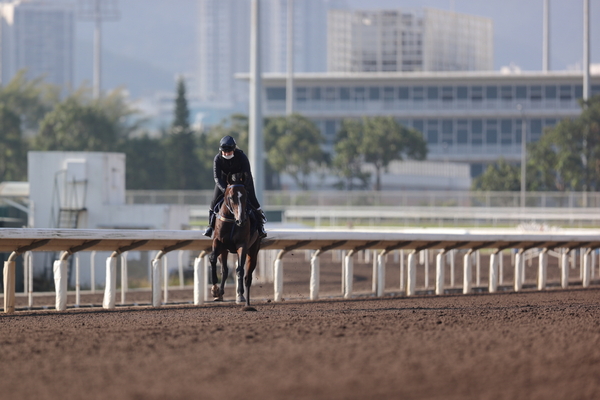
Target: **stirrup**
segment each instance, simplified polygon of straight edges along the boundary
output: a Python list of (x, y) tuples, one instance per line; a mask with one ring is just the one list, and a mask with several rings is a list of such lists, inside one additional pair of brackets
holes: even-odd
[(259, 229), (259, 238), (261, 239), (267, 237), (267, 234), (264, 228), (264, 226)]

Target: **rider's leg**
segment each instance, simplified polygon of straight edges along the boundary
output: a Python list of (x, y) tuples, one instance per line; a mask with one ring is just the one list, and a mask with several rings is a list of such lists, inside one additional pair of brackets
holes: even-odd
[(213, 196), (210, 206), (209, 213), (209, 226), (204, 233), (204, 236), (211, 237), (214, 229), (216, 217), (214, 211), (215, 206), (219, 202), (223, 195), (221, 191), (218, 186), (215, 186), (215, 190)]
[(267, 236), (267, 234), (264, 228), (264, 225), (267, 221), (266, 217), (261, 207), (261, 206), (256, 197), (254, 186), (252, 181), (248, 184), (246, 184), (246, 188), (248, 195), (248, 199), (249, 203), (258, 213), (259, 217), (257, 223), (257, 228), (259, 232), (259, 237), (263, 238)]

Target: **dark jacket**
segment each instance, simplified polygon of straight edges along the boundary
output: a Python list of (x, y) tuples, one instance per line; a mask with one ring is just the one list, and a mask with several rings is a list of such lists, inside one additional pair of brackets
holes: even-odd
[(227, 174), (240, 173), (246, 172), (252, 181), (252, 177), (249, 159), (241, 149), (234, 149), (234, 157), (228, 160), (222, 157), (220, 152), (215, 156), (213, 164), (213, 175), (216, 184), (223, 193), (227, 186)]

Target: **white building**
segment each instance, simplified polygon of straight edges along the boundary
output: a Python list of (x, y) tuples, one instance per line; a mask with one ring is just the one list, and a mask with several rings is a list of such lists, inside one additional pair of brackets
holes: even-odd
[[(234, 80), (234, 73), (249, 72), (250, 60), (250, 0), (199, 0), (198, 92), (200, 100), (215, 106), (228, 107), (238, 104), (246, 105), (248, 101), (248, 84)], [(294, 5), (294, 70), (298, 72), (325, 72), (327, 67), (326, 44), (325, 38), (327, 34), (326, 21), (328, 8), (343, 5), (344, 0), (295, 0)], [(285, 72), (287, 68), (287, 0), (262, 0), (260, 4), (261, 8), (261, 48), (263, 72)]]
[(20, 69), (27, 69), (27, 75), (31, 78), (44, 76), (47, 82), (63, 87), (72, 85), (73, 79), (74, 49), (74, 11), (71, 4), (60, 2), (53, 2), (37, 0), (16, 0), (8, 3), (0, 3), (0, 84), (6, 84)]
[[(527, 142), (537, 141), (545, 128), (553, 126), (561, 119), (578, 117), (581, 111), (578, 101), (583, 95), (582, 73), (575, 71), (557, 72), (525, 72), (509, 74), (498, 72), (429, 72), (329, 73), (296, 74), (294, 109), (315, 122), (326, 138), (326, 150), (332, 152), (336, 134), (344, 118), (360, 118), (364, 116), (393, 116), (402, 124), (422, 132), (429, 149), (428, 160), (470, 163), (472, 176), (480, 175), (486, 165), (502, 158), (517, 163), (521, 158), (521, 136), (524, 129)], [(263, 78), (264, 97), (263, 112), (265, 117), (285, 115), (286, 74), (266, 74)], [(591, 75), (591, 95), (600, 95), (600, 75)]]
[(493, 69), (493, 24), (491, 19), (487, 18), (434, 9), (426, 8), (422, 10), (330, 10), (328, 16), (328, 70), (332, 72), (378, 72), (401, 71), (477, 71)]

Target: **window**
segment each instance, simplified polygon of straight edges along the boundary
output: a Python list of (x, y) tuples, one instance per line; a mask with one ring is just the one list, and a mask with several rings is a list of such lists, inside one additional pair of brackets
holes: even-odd
[(509, 145), (513, 144), (513, 121), (510, 119), (503, 119), (500, 123), (500, 141), (502, 145)]
[(296, 100), (299, 102), (306, 102), (307, 98), (307, 88), (303, 87), (300, 87), (296, 88)]
[(372, 100), (379, 100), (380, 98), (380, 88), (378, 87), (370, 87), (369, 90), (369, 99)]
[(398, 98), (401, 100), (408, 100), (409, 98), (409, 88), (407, 87), (399, 87), (398, 90)]
[(346, 101), (350, 99), (350, 88), (345, 87), (341, 87), (343, 88), (340, 88), (340, 99)]
[(473, 86), (471, 89), (471, 99), (474, 101), (481, 101), (483, 98), (483, 88), (480, 86)]
[(442, 87), (442, 100), (445, 101), (452, 101), (454, 98), (454, 88), (450, 86), (446, 87)]
[[(574, 94), (576, 99), (581, 99), (583, 96), (583, 86), (581, 85), (575, 85), (574, 88)], [(600, 85), (592, 85), (591, 92), (592, 96), (598, 94), (600, 94)], [(595, 92), (594, 87), (598, 88)]]
[(286, 99), (286, 89), (282, 87), (277, 87), (275, 88), (266, 88), (266, 92), (267, 100), (270, 101), (285, 101)]
[(422, 133), (424, 132), (424, 121), (422, 120), (413, 120), (413, 128), (418, 131)]
[(337, 97), (336, 94), (336, 89), (333, 87), (326, 87), (325, 90), (325, 100), (330, 101), (335, 101)]
[(428, 120), (427, 123), (427, 143), (430, 144), (437, 145), (438, 143), (439, 129), (437, 120)]
[(530, 137), (530, 141), (537, 141), (540, 139), (542, 132), (542, 120), (540, 119), (532, 119), (530, 125), (531, 134)]
[(486, 89), (486, 99), (490, 100), (497, 99), (498, 97), (498, 88), (495, 86), (487, 86)]
[(501, 86), (501, 98), (504, 100), (512, 100), (513, 98), (513, 87), (511, 86)]
[(392, 87), (384, 87), (384, 100), (387, 101), (393, 101), (394, 99), (394, 88)]
[(473, 120), (471, 123), (472, 140), (472, 144), (475, 145), (482, 145), (483, 141), (483, 121), (481, 120)]
[(311, 98), (314, 100), (321, 100), (321, 88), (319, 87), (315, 87), (311, 89)]
[(432, 87), (427, 87), (427, 99), (430, 100), (438, 100), (439, 94), (438, 89), (439, 88), (434, 86)]
[(571, 85), (561, 85), (559, 89), (559, 94), (560, 100), (571, 100), (573, 96), (572, 95), (572, 89)]
[(464, 86), (458, 86), (457, 89), (457, 99), (462, 100), (466, 100), (468, 97), (468, 87)]
[[(515, 143), (516, 143), (520, 144), (522, 140), (523, 124), (523, 122), (521, 119), (517, 119), (516, 121), (515, 119)], [(525, 128), (525, 132), (527, 130), (526, 126)]]
[(354, 93), (353, 93), (355, 102), (356, 101), (362, 101), (366, 100), (366, 91), (364, 87), (357, 87), (355, 88), (354, 89)]
[(496, 145), (498, 142), (498, 124), (497, 120), (486, 120), (486, 144), (491, 145)]
[(457, 143), (459, 144), (463, 144), (463, 145), (468, 143), (468, 121), (466, 120), (458, 120), (457, 123)]
[(527, 86), (516, 86), (515, 90), (516, 98), (519, 99), (526, 99), (527, 97)]
[(540, 101), (542, 98), (542, 87), (537, 85), (530, 87), (530, 100), (536, 101)]
[(422, 101), (424, 98), (424, 88), (421, 86), (416, 86), (412, 88), (412, 96), (413, 100), (418, 101)]
[(557, 98), (557, 93), (556, 86), (554, 85), (546, 85), (544, 89), (544, 94), (546, 99), (551, 99), (553, 100)]
[(453, 134), (454, 125), (453, 120), (442, 120), (442, 143), (446, 144), (451, 145), (454, 143)]

